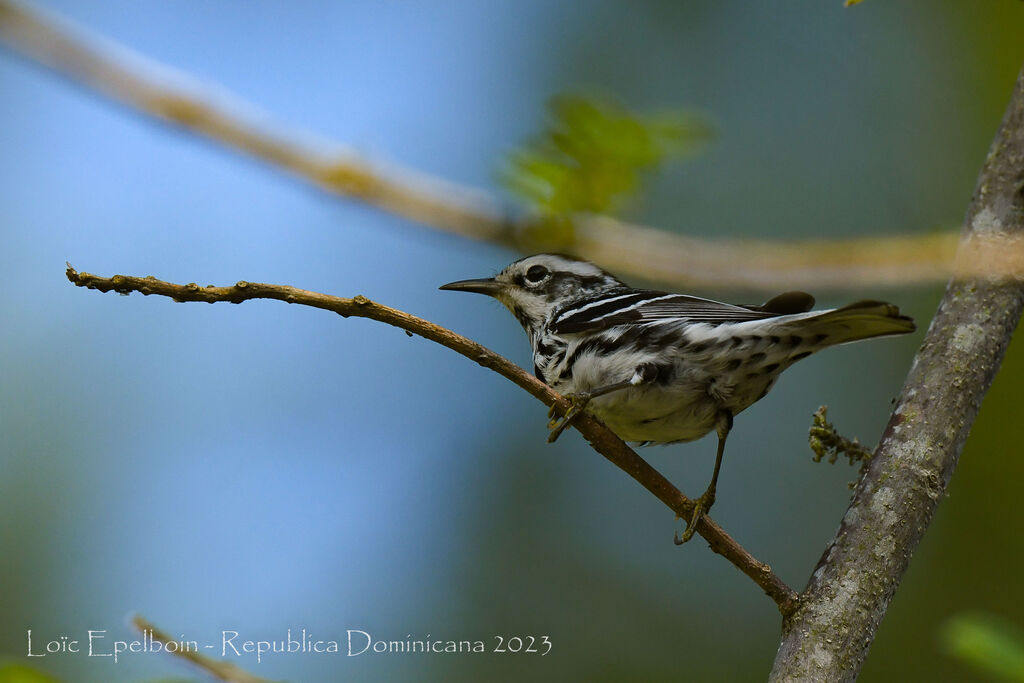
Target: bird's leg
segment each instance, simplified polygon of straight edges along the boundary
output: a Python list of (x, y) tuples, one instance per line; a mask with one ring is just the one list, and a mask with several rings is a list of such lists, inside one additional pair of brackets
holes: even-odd
[(589, 401), (600, 396), (623, 389), (637, 386), (653, 381), (657, 375), (657, 367), (649, 363), (638, 366), (630, 379), (596, 388), (590, 391), (568, 394), (564, 396), (572, 403), (569, 409), (561, 419), (556, 416), (554, 405), (549, 411), (548, 415), (551, 419), (547, 426), (551, 431), (548, 438), (549, 443), (554, 443), (574, 417), (584, 410)]
[(726, 440), (733, 423), (733, 416), (731, 412), (724, 410), (719, 414), (716, 426), (716, 430), (719, 438), (715, 464), (711, 481), (705, 492), (695, 501), (695, 506), (692, 515), (681, 537), (676, 533), (674, 539), (675, 545), (680, 545), (690, 540), (695, 532), (697, 523), (710, 509), (715, 501), (717, 481), (723, 457)]

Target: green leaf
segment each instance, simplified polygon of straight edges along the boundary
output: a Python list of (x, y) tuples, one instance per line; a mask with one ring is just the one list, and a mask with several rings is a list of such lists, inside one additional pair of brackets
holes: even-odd
[(59, 680), (41, 671), (22, 664), (10, 663), (0, 664), (0, 683), (59, 683)]
[(1020, 682), (1024, 681), (1024, 635), (1012, 625), (991, 615), (978, 613), (958, 615), (945, 623), (942, 636), (946, 649), (951, 655), (1000, 680)]
[(506, 188), (526, 202), (538, 216), (534, 232), (545, 225), (557, 228), (560, 238), (571, 238), (571, 215), (578, 213), (614, 213), (640, 191), (644, 174), (660, 167), (664, 162), (693, 154), (711, 135), (711, 128), (697, 116), (686, 112), (670, 112), (653, 115), (635, 114), (608, 100), (577, 95), (559, 95), (549, 101), (549, 126), (531, 141), (509, 154), (501, 178)]

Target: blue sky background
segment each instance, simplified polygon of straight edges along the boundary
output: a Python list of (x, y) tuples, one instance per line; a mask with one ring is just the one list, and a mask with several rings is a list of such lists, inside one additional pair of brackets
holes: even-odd
[[(195, 283), (275, 282), (347, 296), (359, 293), (456, 329), (528, 367), (529, 347), (516, 322), (492, 301), (436, 291), (443, 282), (493, 273), (519, 254), (440, 233), (324, 193), (274, 169), (124, 110), (0, 48), (0, 518), (1, 652), (23, 663), (25, 629), (45, 637), (107, 628), (112, 638), (133, 637), (125, 619), (137, 611), (170, 632), (212, 642), (227, 628), (253, 639), (281, 639), (288, 627), (339, 640), (350, 627), (384, 639), (426, 636), (491, 640), (494, 635), (550, 635), (550, 656), (281, 656), (237, 662), (267, 678), (297, 680), (641, 678), (762, 679), (777, 648), (778, 614), (755, 586), (700, 542), (676, 549), (672, 514), (569, 432), (554, 446), (545, 445), (545, 409), (511, 384), (444, 349), (382, 325), (271, 302), (207, 306), (88, 292), (65, 281), (64, 262), (97, 274), (127, 273)], [(658, 176), (629, 217), (683, 233), (767, 238), (925, 232), (958, 226), (1021, 60), (1021, 3), (881, 2), (844, 10), (839, 2), (293, 2), (102, 1), (37, 3), (144, 54), (235, 93), (283, 122), (350, 145), (363, 153), (494, 192), (503, 155), (543, 126), (545, 100), (559, 91), (596, 88), (637, 109), (692, 107), (713, 121), (718, 136), (703, 154)], [(852, 468), (811, 464), (805, 438), (812, 411), (826, 403), (841, 431), (874, 443), (920, 339), (915, 336), (832, 350), (792, 368), (769, 397), (736, 419), (720, 485), (715, 519), (794, 587), (802, 587), (847, 504)], [(863, 681), (950, 668), (935, 635), (948, 611), (922, 611), (920, 624), (899, 616), (939, 602), (944, 507), (869, 658)], [(69, 655), (31, 661), (65, 680), (133, 681), (189, 672), (167, 656), (139, 655), (117, 664)], [(714, 439), (641, 453), (688, 493), (701, 491), (713, 465)], [(821, 305), (877, 296), (897, 301), (926, 327), (941, 289), (839, 291), (818, 298)], [(965, 605), (1020, 616), (994, 565)]]

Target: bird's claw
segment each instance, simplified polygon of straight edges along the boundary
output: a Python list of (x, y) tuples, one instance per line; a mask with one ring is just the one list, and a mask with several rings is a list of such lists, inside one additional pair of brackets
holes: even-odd
[(712, 487), (704, 492), (696, 501), (691, 518), (681, 536), (677, 530), (674, 535), (674, 541), (675, 545), (682, 545), (689, 541), (693, 536), (696, 530), (697, 523), (706, 515), (715, 501), (715, 490)]
[(557, 417), (554, 405), (549, 409), (548, 416), (550, 419), (547, 426), (551, 430), (548, 439), (548, 443), (554, 443), (565, 429), (568, 427), (574, 417), (583, 411), (590, 399), (590, 395), (585, 393), (575, 393), (564, 395), (570, 402), (570, 407), (562, 417)]

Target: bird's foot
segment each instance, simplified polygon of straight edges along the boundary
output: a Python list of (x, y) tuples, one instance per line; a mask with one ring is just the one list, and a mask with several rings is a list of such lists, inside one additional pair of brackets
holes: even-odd
[(555, 409), (553, 405), (549, 411), (548, 416), (550, 419), (547, 426), (551, 430), (548, 439), (548, 443), (554, 443), (576, 415), (583, 411), (591, 398), (590, 393), (576, 393), (566, 394), (564, 397), (570, 401), (570, 407), (562, 417), (556, 416)]
[(682, 535), (676, 532), (674, 538), (675, 545), (682, 545), (691, 539), (696, 531), (696, 527), (701, 518), (705, 516), (715, 502), (715, 489), (712, 487), (707, 490), (696, 500), (692, 515)]

